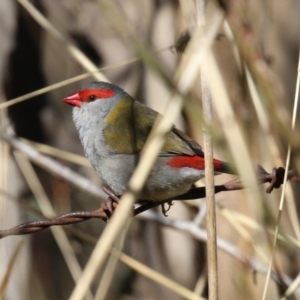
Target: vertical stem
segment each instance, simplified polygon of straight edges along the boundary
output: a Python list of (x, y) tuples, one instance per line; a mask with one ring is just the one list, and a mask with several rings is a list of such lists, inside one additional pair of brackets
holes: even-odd
[[(262, 299), (265, 300), (267, 297), (268, 288), (271, 275), (272, 267), (273, 262), (276, 249), (277, 241), (279, 233), (279, 228), (282, 214), (283, 210), (285, 192), (287, 181), (287, 176), (288, 172), (285, 172), (282, 191), (281, 190), (281, 195), (278, 213), (273, 242), (273, 245), (271, 257), (269, 263), (268, 270), (265, 283), (264, 288)], [(291, 131), (292, 130), (293, 132), (295, 129), (299, 99), (300, 85), (300, 53), (299, 51), (298, 63), (297, 78), (295, 95), (294, 102)], [(291, 146), (289, 142), (286, 163), (285, 170), (289, 169), (291, 154)]]
[[(203, 132), (204, 132), (203, 138), (204, 142), (205, 162), (205, 171), (206, 193), (207, 215), (206, 221), (207, 223), (207, 248), (208, 270), (209, 299), (214, 300), (218, 299), (218, 283), (217, 260), (217, 248), (216, 221), (215, 200), (214, 177), (213, 156), (213, 152), (212, 139), (209, 133), (208, 134), (204, 128)], [(212, 113), (211, 96), (207, 84), (205, 73), (201, 70), (202, 98), (203, 104), (204, 120), (207, 125), (212, 125)]]
[[(209, 300), (218, 300), (218, 280), (217, 257), (217, 249), (216, 222), (215, 201), (214, 178), (213, 155), (213, 151), (212, 138), (205, 128), (203, 128), (203, 135), (205, 158), (205, 168), (206, 190), (207, 218), (207, 249), (208, 271), (208, 280)], [(200, 69), (201, 85), (201, 89), (205, 126), (209, 127), (213, 125), (212, 108), (212, 99), (206, 76), (206, 67), (205, 65)], [(198, 26), (204, 27), (205, 23), (205, 0), (196, 0), (197, 22)]]

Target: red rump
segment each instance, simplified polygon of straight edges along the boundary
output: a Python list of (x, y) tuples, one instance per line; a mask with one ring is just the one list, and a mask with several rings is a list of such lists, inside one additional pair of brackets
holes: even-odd
[[(172, 158), (165, 164), (167, 165), (174, 168), (180, 168), (187, 167), (196, 169), (201, 170), (203, 170), (205, 166), (204, 159), (204, 157), (200, 156), (176, 156)], [(222, 162), (214, 158), (213, 162), (215, 170), (222, 169), (223, 167)]]
[(88, 89), (86, 90), (82, 90), (78, 92), (78, 93), (80, 97), (81, 101), (85, 102), (89, 102), (91, 101), (89, 97), (91, 96), (95, 96), (96, 99), (105, 99), (114, 96), (114, 91), (111, 89)]

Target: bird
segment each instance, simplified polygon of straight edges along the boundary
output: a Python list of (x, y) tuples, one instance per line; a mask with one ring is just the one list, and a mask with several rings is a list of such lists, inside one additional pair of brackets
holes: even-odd
[[(139, 161), (141, 152), (155, 121), (160, 114), (132, 97), (121, 88), (111, 83), (95, 81), (84, 86), (76, 92), (64, 98), (64, 103), (73, 106), (73, 120), (86, 155), (92, 165), (103, 181), (105, 190), (115, 202), (127, 189), (129, 180)], [(204, 153), (200, 145), (181, 130), (173, 126), (171, 130), (167, 133), (165, 142), (142, 190), (139, 195), (140, 202), (146, 201), (163, 202), (169, 199), (173, 199), (191, 190), (195, 182), (204, 177), (205, 172)], [(217, 159), (213, 159), (213, 163), (216, 174), (225, 173), (233, 174), (232, 169), (229, 164)], [(111, 210), (111, 203), (108, 210)]]

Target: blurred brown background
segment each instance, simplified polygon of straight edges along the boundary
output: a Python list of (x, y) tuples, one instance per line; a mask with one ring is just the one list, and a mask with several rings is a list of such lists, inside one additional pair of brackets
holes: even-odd
[[(120, 63), (139, 55), (135, 39), (153, 53), (167, 76), (172, 79), (181, 55), (172, 47), (180, 35), (196, 25), (194, 0), (173, 1), (169, 0), (109, 1), (123, 18), (116, 19), (102, 8), (106, 1), (88, 0), (41, 0), (31, 2), (47, 19), (98, 67)], [(275, 163), (285, 162), (287, 143), (285, 131), (290, 127), (296, 80), (299, 49), (300, 1), (290, 0), (277, 2), (256, 0), (246, 1), (227, 0), (222, 3), (226, 13), (226, 19), (234, 35), (241, 59), (248, 67), (267, 109), (273, 135), (281, 155)], [(72, 57), (64, 44), (39, 25), (18, 1), (1, 0), (0, 8), (0, 103), (86, 72)], [(179, 230), (167, 228), (155, 223), (135, 218), (126, 240), (124, 251), (141, 262), (192, 290), (197, 287), (203, 297), (207, 297), (206, 267), (206, 244)], [(74, 282), (50, 229), (37, 234), (23, 237), (25, 244), (11, 275), (5, 299), (67, 299), (74, 287)], [(79, 154), (83, 153), (71, 116), (71, 109), (62, 103), (62, 98), (78, 89), (83, 83), (91, 81), (91, 77), (28, 100), (0, 111), (1, 126), (11, 122), (17, 136)], [(262, 231), (248, 227), (247, 232), (253, 240), (245, 238), (221, 211), (217, 210), (218, 236), (233, 244), (246, 255), (252, 255), (265, 264), (269, 256), (272, 237), (265, 228), (274, 229), (280, 194), (278, 190), (256, 203), (248, 201), (244, 191), (219, 194), (215, 197), (218, 203), (230, 211), (242, 213), (260, 224)], [(214, 43), (213, 48), (236, 113), (244, 132), (254, 164), (259, 163), (269, 170), (275, 165), (261, 145), (264, 137), (260, 131), (244, 72), (240, 70), (234, 56), (232, 45), (224, 29), (220, 28), (220, 34)], [(104, 71), (110, 81), (120, 86), (137, 99), (162, 112), (170, 95), (167, 85), (151, 68), (140, 61)], [(220, 299), (261, 299), (265, 275), (253, 273), (251, 269), (223, 251), (218, 250)], [(119, 262), (107, 299), (181, 299), (181, 297)], [(34, 167), (43, 186), (55, 209), (57, 214), (80, 210), (92, 210), (99, 206), (99, 200), (86, 195), (69, 184), (39, 168)], [(21, 203), (37, 209), (35, 198), (7, 145), (0, 142), (0, 188), (18, 198)], [(8, 228), (22, 222), (44, 218), (31, 210), (20, 206), (1, 193), (0, 198), (0, 228)], [(298, 247), (282, 242), (278, 246), (273, 267), (293, 278), (298, 275), (300, 268)], [(185, 130), (201, 144), (201, 128), (188, 104), (176, 125)], [(191, 220), (198, 214), (198, 202), (194, 200), (193, 204), (176, 203), (169, 212), (169, 218)], [(19, 237), (10, 237), (0, 241), (0, 283)], [(82, 267), (88, 258), (93, 246), (67, 230), (71, 244)], [(101, 220), (91, 220), (71, 227), (98, 238), (105, 225)], [(64, 164), (100, 185), (100, 179), (90, 167), (83, 167), (60, 160)], [(215, 156), (222, 158), (227, 157), (226, 144), (216, 118), (216, 132), (219, 136)], [(271, 282), (267, 299), (280, 299), (287, 286)], [(283, 232), (294, 235), (288, 214), (285, 212), (281, 223)], [(191, 97), (195, 106), (201, 107), (200, 88), (195, 84)], [(265, 251), (263, 256), (258, 255), (251, 241)], [(231, 176), (224, 176), (216, 179), (218, 183), (230, 180)], [(101, 275), (95, 281), (92, 291), (96, 289)], [(291, 299), (300, 299), (299, 295), (293, 295)], [(205, 220), (201, 226), (205, 228)]]

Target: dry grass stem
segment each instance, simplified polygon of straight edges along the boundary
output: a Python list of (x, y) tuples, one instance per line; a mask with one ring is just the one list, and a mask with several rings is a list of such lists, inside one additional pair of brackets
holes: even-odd
[(48, 86), (21, 96), (9, 100), (5, 102), (0, 104), (0, 110), (15, 105), (24, 101), (32, 98), (46, 93), (59, 88), (63, 87), (72, 83), (75, 82), (82, 80), (91, 76), (96, 72), (99, 72), (99, 70), (94, 72), (90, 72), (65, 80), (62, 81)]
[(48, 171), (52, 174), (69, 182), (76, 186), (80, 189), (96, 197), (101, 199), (106, 198), (106, 195), (101, 188), (87, 179), (52, 159), (39, 153), (35, 148), (11, 135), (6, 133), (1, 127), (0, 130), (0, 135), (1, 139), (5, 141), (12, 147), (26, 154), (30, 160), (44, 169)]
[[(264, 287), (263, 295), (262, 299), (265, 300), (267, 296), (268, 287), (270, 279), (273, 262), (276, 249), (277, 240), (279, 233), (279, 229), (283, 208), (285, 197), (285, 192), (287, 181), (287, 173), (286, 171), (284, 178), (279, 207), (278, 211), (278, 215), (276, 224), (274, 238), (272, 248), (272, 252), (271, 257), (269, 263), (268, 271)], [(300, 51), (299, 53), (297, 73), (297, 79), (294, 103), (292, 121), (291, 129), (293, 132), (295, 128), (298, 106), (299, 99), (300, 81)], [(288, 149), (285, 169), (287, 170), (289, 169), (291, 153), (291, 146), (289, 143)]]
[(194, 294), (195, 293), (199, 295), (202, 295), (206, 287), (207, 281), (207, 264), (206, 264), (196, 283), (194, 290)]
[(261, 129), (264, 137), (265, 143), (267, 145), (266, 150), (270, 152), (272, 159), (273, 165), (281, 165), (282, 161), (279, 150), (273, 135), (272, 136), (270, 122), (262, 102), (259, 96), (259, 94), (255, 85), (252, 77), (247, 66), (245, 64), (244, 66), (247, 82), (251, 96), (256, 112)]
[[(113, 278), (117, 265), (119, 257), (120, 256), (113, 255), (108, 256), (108, 260), (104, 271), (100, 282), (97, 289), (94, 300), (105, 300), (110, 286), (113, 282)], [(120, 238), (116, 240), (115, 245), (114, 243), (114, 248), (116, 252), (121, 253), (121, 249), (123, 248), (125, 241), (128, 229), (129, 229), (129, 222), (128, 222), (120, 233)]]
[(48, 31), (52, 36), (56, 38), (65, 45), (69, 52), (78, 63), (82, 65), (87, 71), (96, 73), (93, 73), (94, 78), (100, 81), (108, 81), (108, 79), (100, 72), (96, 65), (94, 65), (90, 59), (81, 51), (70, 42), (69, 39), (56, 29), (28, 0), (17, 0), (28, 12), (44, 30)]
[(286, 290), (284, 294), (284, 297), (281, 298), (281, 300), (285, 300), (291, 298), (292, 294), (295, 294), (297, 289), (298, 287), (299, 289), (300, 281), (300, 274), (297, 275), (297, 276), (289, 286)]
[(0, 284), (0, 299), (5, 299), (5, 295), (6, 291), (13, 269), (14, 265), (15, 265), (19, 254), (22, 248), (23, 244), (23, 239), (20, 239), (14, 251), (13, 252), (8, 265), (7, 268), (6, 272), (4, 275)]
[(68, 151), (62, 150), (58, 148), (44, 144), (39, 143), (24, 139), (21, 138), (20, 140), (32, 146), (38, 151), (41, 153), (60, 159), (79, 165), (86, 167), (92, 167), (88, 159), (84, 156), (76, 154), (73, 153)]
[[(207, 240), (207, 231), (203, 229), (198, 227), (194, 222), (181, 220), (174, 220), (161, 217), (161, 216), (150, 211), (148, 211), (139, 216), (145, 219), (156, 222), (161, 225), (165, 226), (185, 232), (189, 234), (198, 240), (206, 242)], [(219, 250), (223, 251), (247, 266), (252, 270), (259, 273), (263, 274), (267, 274), (268, 269), (268, 265), (258, 261), (255, 257), (244, 254), (239, 249), (236, 245), (231, 243), (224, 239), (219, 237), (217, 240), (217, 245)], [(283, 273), (278, 274), (275, 272), (271, 272), (271, 276), (274, 281), (280, 284), (281, 280), (283, 280), (284, 284), (288, 286), (293, 282), (290, 277)], [(298, 287), (296, 293), (300, 295), (300, 290)]]
[[(40, 208), (44, 216), (49, 218), (53, 217), (57, 215), (52, 206), (50, 201), (43, 188), (29, 160), (23, 153), (15, 151), (14, 155), (19, 166), (32, 192), (35, 197)], [(68, 267), (72, 277), (76, 285), (76, 283), (82, 274), (82, 270), (76, 256), (71, 244), (68, 239), (63, 227), (51, 227), (50, 229), (59, 248)], [(93, 299), (91, 291), (87, 292), (86, 299)]]
[[(8, 186), (8, 178), (9, 178), (8, 174), (9, 156), (10, 158), (9, 149), (9, 145), (3, 141), (1, 139), (0, 142), (0, 157), (1, 161), (0, 168), (0, 186), (1, 190), (6, 191)], [(4, 124), (8, 121), (7, 116), (5, 111), (1, 112), (0, 110), (0, 125)], [(5, 206), (6, 200), (4, 195), (0, 195), (0, 201), (3, 211), (5, 211)], [(0, 213), (2, 213), (1, 210)]]
[[(259, 224), (258, 222), (251, 218), (238, 212), (227, 209), (223, 207), (217, 206), (218, 211), (227, 218), (230, 223), (235, 227), (236, 225), (243, 232), (245, 231), (248, 235), (248, 230), (250, 229), (262, 233), (266, 231), (266, 228)], [(283, 235), (279, 233), (278, 239), (283, 242), (286, 243), (288, 242), (299, 248), (300, 244), (299, 240), (288, 234)], [(268, 230), (269, 234), (274, 236), (274, 231)]]
[[(253, 79), (249, 71), (248, 66), (244, 65), (247, 81), (251, 96), (256, 112), (262, 133), (264, 143), (264, 147), (271, 155), (273, 165), (282, 165), (283, 163), (280, 153), (271, 129), (271, 121), (268, 119), (266, 111), (261, 100)], [(299, 241), (300, 241), (300, 233), (299, 222), (298, 217), (296, 211), (295, 201), (291, 185), (288, 181), (287, 183), (285, 192), (286, 194), (288, 212), (294, 231)]]
[(140, 58), (134, 58), (126, 60), (125, 60), (119, 63), (114, 64), (103, 67), (98, 69), (94, 71), (87, 72), (77, 76), (67, 79), (32, 92), (9, 100), (5, 102), (0, 104), (0, 110), (15, 105), (24, 101), (32, 98), (46, 93), (62, 87), (66, 86), (70, 84), (90, 77), (97, 73), (101, 73), (103, 71), (110, 70), (131, 64), (140, 60)]
[[(199, 299), (197, 300), (204, 299), (196, 295), (201, 294), (199, 290), (193, 293), (189, 290), (183, 286), (171, 280), (165, 276), (157, 272), (138, 261), (115, 248), (110, 250), (110, 255), (124, 264), (149, 279), (157, 283), (162, 285), (186, 299)], [(89, 235), (85, 232), (82, 232), (78, 230), (72, 229), (71, 232), (77, 237), (88, 243), (93, 246), (97, 243), (97, 239)], [(95, 298), (98, 300), (96, 294)], [(100, 290), (98, 294), (100, 295)]]
[[(213, 142), (210, 133), (203, 126), (203, 147), (205, 155), (205, 176), (206, 198), (207, 213), (206, 216), (206, 223), (208, 235), (207, 240), (207, 256), (208, 278), (208, 289), (209, 299), (214, 300), (218, 299), (218, 275), (217, 252), (217, 235), (216, 222), (215, 199), (214, 174), (213, 157)], [(203, 107), (204, 121), (206, 126), (212, 127), (213, 123), (212, 102), (211, 93), (207, 79), (207, 69), (210, 67), (206, 64), (203, 64), (200, 69), (201, 87), (201, 92)], [(205, 0), (196, 0), (197, 24), (203, 31), (205, 24)]]
[(260, 200), (261, 196), (257, 183), (257, 181), (250, 154), (241, 130), (237, 122), (232, 105), (231, 103), (218, 67), (215, 59), (212, 53), (209, 53), (207, 60), (209, 66), (209, 83), (210, 83), (214, 107), (220, 119), (225, 136), (228, 142), (229, 148), (231, 152), (238, 171), (246, 188), (245, 192), (249, 200), (256, 202)]
[(223, 209), (221, 211), (222, 214), (233, 227), (248, 244), (249, 246), (253, 248), (256, 254), (266, 263), (268, 262), (268, 257), (261, 245), (256, 243), (253, 237), (250, 232), (239, 223), (234, 217), (229, 210)]
[[(298, 175), (300, 171), (296, 121), (300, 84), (300, 51), (296, 88), (294, 92), (297, 40), (298, 21), (296, 10), (300, 4), (274, 4), (269, 1), (247, 1), (229, 2), (217, 7), (215, 2), (200, 0), (159, 1), (41, 1), (24, 0), (6, 1), (0, 3), (0, 37), (0, 183), (1, 231), (0, 298), (67, 298), (71, 300), (137, 297), (170, 298), (194, 299), (243, 298), (279, 299), (300, 298), (300, 277), (296, 262), (299, 258), (300, 231), (295, 182), (300, 182)], [(106, 217), (104, 208), (85, 199), (86, 195), (101, 201), (108, 198), (101, 187), (68, 168), (64, 163), (89, 173), (91, 165), (87, 158), (50, 146), (64, 144), (65, 131), (56, 122), (66, 122), (57, 105), (44, 93), (50, 93), (60, 102), (68, 85), (88, 80), (112, 81), (160, 112), (165, 98), (170, 98), (163, 117), (156, 121), (139, 158), (139, 163), (117, 208), (110, 219)], [(134, 205), (165, 141), (165, 135), (176, 121), (177, 128), (184, 129), (198, 142), (202, 136), (205, 156), (205, 185), (177, 198), (168, 218), (153, 210), (154, 204)], [(32, 164), (39, 166), (53, 179), (52, 175), (70, 183), (70, 187), (58, 180), (50, 183), (57, 200), (71, 192), (73, 210), (63, 215), (57, 215), (42, 185), (46, 177), (38, 178)], [(40, 239), (30, 249), (16, 235), (33, 233), (51, 227), (50, 241), (62, 254), (53, 252), (40, 264)], [(237, 173), (239, 178), (227, 182), (226, 175), (214, 178), (212, 138)], [(68, 135), (69, 148), (75, 147), (76, 135)], [(201, 79), (203, 105), (197, 101), (200, 93), (198, 85)], [(271, 195), (264, 194), (262, 183), (268, 183), (267, 193), (275, 189)], [(27, 192), (35, 198), (39, 208), (28, 200)], [(41, 142), (33, 142), (13, 135), (12, 125), (17, 135)], [(207, 199), (193, 200), (185, 206), (187, 198), (203, 197)], [(138, 245), (139, 249), (138, 260), (131, 257)], [(217, 128), (213, 126), (212, 111), (216, 114)], [(184, 249), (178, 239), (172, 235), (182, 236)], [(122, 253), (125, 241), (129, 255)], [(46, 272), (43, 264), (54, 264)], [(108, 221), (108, 225), (99, 227), (101, 220)], [(31, 260), (26, 257), (28, 250), (33, 252)], [(256, 163), (264, 166), (255, 173)], [(36, 215), (40, 221), (27, 221)], [(183, 118), (177, 119), (184, 105)], [(86, 262), (83, 271), (78, 261)], [(293, 154), (295, 166), (289, 166)], [(289, 115), (294, 97), (293, 114)], [(218, 235), (216, 228), (216, 211), (218, 224)], [(158, 288), (151, 290), (151, 284)]]
[(146, 277), (164, 286), (179, 295), (185, 299), (196, 300), (202, 300), (204, 299), (188, 289), (171, 280), (165, 276), (157, 272), (150, 268), (125, 254), (120, 252), (113, 249), (114, 250), (111, 250), (112, 255), (113, 255), (119, 258), (119, 260)]
[(224, 30), (227, 37), (231, 44), (233, 51), (234, 57), (238, 67), (240, 73), (242, 73), (242, 64), (240, 55), (238, 46), (236, 42), (235, 38), (231, 29), (227, 21), (225, 19), (224, 24)]
[[(171, 129), (175, 120), (181, 109), (182, 98), (176, 93), (169, 102), (165, 115), (153, 129), (149, 136), (141, 155), (140, 161), (128, 184), (129, 190), (121, 198), (120, 205), (112, 217), (110, 222), (103, 232), (94, 249), (86, 266), (82, 277), (73, 291), (70, 300), (81, 300), (85, 293), (105, 259), (111, 246), (127, 219), (131, 211), (133, 204), (138, 193), (142, 188), (145, 181), (155, 161), (164, 142), (164, 134)], [(209, 27), (210, 31), (199, 40), (199, 38), (202, 34), (202, 30), (196, 30), (187, 49), (188, 56), (181, 64), (177, 81), (177, 87), (179, 91), (184, 94), (188, 91), (195, 79), (205, 54), (212, 42), (223, 17), (216, 13), (215, 17)]]

